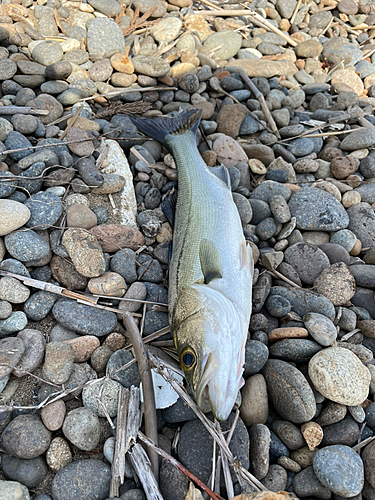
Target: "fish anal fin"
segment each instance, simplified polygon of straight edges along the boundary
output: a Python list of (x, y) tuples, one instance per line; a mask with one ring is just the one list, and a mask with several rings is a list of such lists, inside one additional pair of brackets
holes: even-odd
[(250, 245), (247, 244), (245, 240), (243, 240), (240, 245), (239, 259), (240, 261), (240, 269), (246, 268), (246, 266), (249, 270), (251, 274), (252, 277), (254, 268), (253, 256), (252, 251)]
[(163, 200), (161, 204), (161, 208), (167, 219), (173, 231), (174, 225), (174, 221), (175, 213), (177, 202), (177, 191), (173, 191), (173, 193)]
[(222, 164), (218, 167), (208, 167), (211, 173), (212, 173), (224, 183), (228, 188), (229, 189), (231, 189), (231, 185), (229, 173), (227, 168)]
[(207, 284), (214, 279), (218, 279), (222, 278), (222, 264), (221, 260), (220, 255), (216, 247), (212, 241), (208, 239), (202, 239), (200, 243), (199, 252), (201, 267), (204, 277), (204, 282)]

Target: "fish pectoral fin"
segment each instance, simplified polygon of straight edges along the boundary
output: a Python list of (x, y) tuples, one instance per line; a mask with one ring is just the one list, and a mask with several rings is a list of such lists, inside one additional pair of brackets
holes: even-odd
[(216, 247), (212, 241), (207, 239), (202, 239), (200, 243), (199, 252), (200, 261), (201, 267), (204, 277), (204, 283), (208, 284), (214, 279), (222, 278), (222, 264), (221, 260), (220, 255)]
[(229, 173), (227, 168), (222, 164), (218, 167), (208, 167), (211, 173), (212, 173), (218, 178), (225, 183), (229, 190), (230, 188), (231, 190), (231, 185)]
[(168, 197), (163, 200), (161, 204), (161, 208), (167, 219), (173, 231), (174, 225), (174, 221), (177, 202), (177, 195), (178, 195), (177, 191), (173, 191)]

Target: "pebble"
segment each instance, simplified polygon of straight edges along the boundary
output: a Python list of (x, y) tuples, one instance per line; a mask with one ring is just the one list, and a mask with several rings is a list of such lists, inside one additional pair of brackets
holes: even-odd
[(375, 476), (373, 467), (373, 463), (375, 452), (375, 450), (374, 441), (373, 441), (367, 445), (364, 449), (362, 454), (362, 458), (365, 472), (365, 477), (367, 481), (371, 486), (373, 489), (375, 486)]
[(364, 482), (364, 470), (362, 461), (359, 455), (351, 448), (347, 446), (334, 445), (318, 450), (314, 456), (313, 463), (314, 473), (320, 482), (334, 493), (346, 498), (353, 497), (361, 492)]
[[(336, 231), (348, 227), (349, 223), (349, 217), (342, 206), (333, 196), (326, 192), (315, 188), (304, 188), (306, 189), (296, 191), (292, 196), (289, 202), (289, 207), (292, 217), (296, 217), (297, 228), (302, 230), (329, 231)], [(303, 206), (303, 210), (299, 209)]]
[(72, 462), (72, 454), (69, 447), (68, 443), (61, 437), (57, 437), (52, 440), (49, 448), (46, 453), (46, 459), (47, 463), (51, 470), (55, 473), (64, 468)]
[(2, 469), (6, 476), (13, 481), (17, 481), (28, 488), (33, 489), (35, 488), (44, 480), (48, 473), (48, 468), (46, 463), (44, 457), (40, 456), (26, 460), (3, 454), (2, 457), (2, 464), (1, 462)]
[(315, 246), (304, 243), (297, 243), (287, 248), (284, 254), (284, 258), (285, 262), (291, 265), (296, 271), (300, 279), (307, 284), (313, 284), (315, 280), (325, 268), (329, 266), (329, 260), (325, 253)]
[(261, 480), (266, 477), (270, 467), (269, 460), (270, 432), (267, 426), (260, 424), (256, 424), (251, 427), (250, 434), (250, 449), (251, 471), (257, 479)]
[(332, 345), (336, 339), (337, 335), (337, 330), (333, 322), (325, 316), (321, 314), (317, 313), (308, 313), (303, 319), (305, 327), (316, 342), (325, 347)]
[(117, 370), (117, 373), (113, 374), (112, 379), (120, 383), (124, 387), (130, 388), (132, 386), (139, 387), (141, 380), (139, 370), (136, 362), (126, 369), (119, 369), (134, 359), (133, 355), (129, 351), (119, 350), (112, 354), (108, 361), (107, 366), (107, 373), (111, 374)]
[(71, 411), (66, 415), (62, 429), (63, 432), (66, 438), (80, 450), (89, 451), (93, 450), (99, 443), (101, 432), (99, 419), (95, 412), (88, 408), (81, 407)]
[(111, 470), (108, 465), (101, 461), (92, 459), (88, 459), (71, 463), (57, 472), (52, 484), (52, 495), (55, 500), (68, 500), (72, 495), (83, 500), (90, 500), (94, 498), (104, 500), (108, 497), (109, 493), (111, 477)]
[(24, 459), (33, 459), (43, 454), (49, 447), (51, 439), (51, 434), (41, 421), (38, 415), (19, 415), (12, 420), (3, 431), (1, 438), (1, 443), (4, 450), (11, 455), (17, 458)]
[(32, 372), (41, 365), (44, 357), (46, 343), (43, 335), (40, 331), (32, 329), (24, 329), (17, 334), (17, 338), (21, 339), (24, 345), (25, 350), (20, 360), (15, 366), (13, 370), (13, 374), (18, 377), (26, 376), (26, 372)]
[(68, 381), (73, 369), (74, 357), (74, 349), (69, 345), (63, 342), (51, 342), (46, 345), (45, 360), (43, 368), (43, 377), (48, 380), (56, 384), (62, 384)]
[(96, 237), (86, 230), (79, 228), (70, 228), (65, 231), (61, 242), (68, 252), (76, 269), (82, 276), (93, 277), (99, 276), (104, 273), (106, 269), (105, 260), (103, 255), (103, 251)]
[[(102, 407), (103, 404), (110, 417), (115, 417), (117, 413), (118, 400), (121, 384), (111, 379), (106, 381), (97, 383), (97, 384), (85, 387), (82, 392), (82, 400), (85, 407), (92, 410), (100, 417), (106, 417)], [(99, 403), (99, 396), (102, 404)]]
[(17, 499), (26, 500), (30, 500), (30, 496), (27, 487), (15, 481), (10, 481), (0, 480), (0, 488), (2, 493), (4, 497), (10, 500), (19, 500)]
[(343, 263), (339, 262), (330, 266), (323, 270), (314, 282), (314, 287), (317, 292), (327, 297), (333, 305), (337, 306), (346, 304), (354, 295), (356, 287), (355, 279), (347, 266)]
[(46, 428), (51, 431), (55, 431), (61, 428), (63, 424), (66, 412), (65, 402), (61, 400), (56, 401), (46, 406), (41, 410), (41, 415), (42, 421)]
[(55, 318), (61, 325), (82, 335), (92, 335), (99, 337), (106, 335), (114, 329), (117, 323), (116, 314), (112, 312), (101, 310), (75, 302), (67, 300), (58, 300), (54, 306), (52, 311)]
[(314, 355), (309, 362), (309, 376), (314, 386), (321, 394), (329, 399), (338, 403), (353, 406), (363, 403), (367, 396), (370, 382), (370, 374), (368, 370), (359, 360), (355, 354), (348, 350), (341, 347), (329, 347)]
[(16, 201), (4, 199), (0, 199), (0, 236), (3, 236), (9, 234), (23, 226), (30, 218), (31, 214), (29, 209), (24, 205)]
[[(263, 374), (267, 383), (267, 387), (270, 399), (275, 408), (282, 417), (296, 423), (302, 423), (311, 420), (315, 413), (316, 409), (315, 399), (311, 389), (305, 378), (299, 370), (285, 362), (280, 360), (270, 359), (267, 362), (263, 370)], [(295, 397), (298, 393), (298, 398)]]
[(268, 399), (266, 382), (262, 374), (256, 374), (247, 379), (244, 386), (241, 391), (242, 401), (240, 409), (241, 413), (241, 417), (247, 427), (250, 427), (255, 424), (263, 424), (266, 422), (268, 414)]
[(305, 497), (316, 496), (322, 499), (328, 500), (331, 496), (331, 490), (322, 484), (317, 478), (314, 472), (313, 466), (309, 466), (304, 469), (294, 477), (293, 484), (293, 488), (296, 494), (300, 497)]
[(4, 239), (5, 247), (12, 257), (23, 262), (37, 261), (47, 256), (50, 250), (48, 243), (36, 232), (32, 230), (26, 231), (15, 231), (6, 235)]
[[(188, 469), (191, 472), (204, 482), (207, 482), (212, 471), (212, 458), (213, 440), (204, 426), (199, 420), (193, 420), (188, 422), (182, 427), (178, 444), (178, 455), (179, 459)], [(233, 454), (238, 457), (245, 469), (249, 469), (249, 448), (250, 442), (248, 432), (240, 417), (234, 429), (232, 438), (229, 447)], [(228, 420), (222, 424), (223, 430), (228, 429), (233, 422), (234, 415), (232, 413)]]

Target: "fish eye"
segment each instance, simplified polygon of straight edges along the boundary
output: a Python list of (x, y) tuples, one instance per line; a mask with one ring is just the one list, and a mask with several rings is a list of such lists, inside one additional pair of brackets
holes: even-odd
[(194, 352), (191, 348), (188, 347), (183, 350), (180, 356), (180, 362), (183, 369), (188, 371), (192, 369), (196, 363), (196, 356)]

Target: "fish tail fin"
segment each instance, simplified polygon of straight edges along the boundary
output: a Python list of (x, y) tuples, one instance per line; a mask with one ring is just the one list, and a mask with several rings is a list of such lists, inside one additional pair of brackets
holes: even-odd
[(183, 114), (177, 118), (172, 118), (164, 116), (160, 116), (153, 118), (135, 118), (131, 117), (132, 122), (136, 125), (139, 130), (153, 139), (163, 144), (168, 143), (168, 136), (182, 135), (191, 132), (195, 137), (199, 125), (202, 113), (202, 110), (198, 109), (193, 109)]

